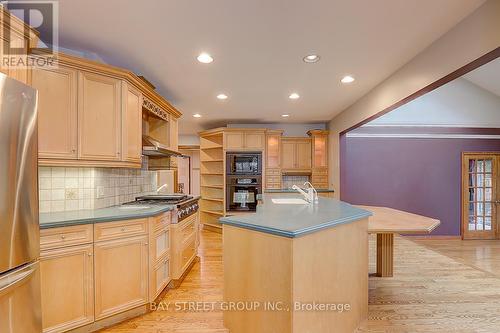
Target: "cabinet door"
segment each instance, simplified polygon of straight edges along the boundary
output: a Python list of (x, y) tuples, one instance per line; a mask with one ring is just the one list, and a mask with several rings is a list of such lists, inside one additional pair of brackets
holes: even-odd
[(292, 141), (284, 140), (282, 140), (282, 147), (281, 145), (282, 153), (281, 155), (282, 157), (281, 161), (282, 165), (282, 169), (294, 169), (296, 166), (296, 142)]
[(38, 136), (39, 158), (70, 159), (76, 159), (77, 155), (77, 71), (60, 66), (58, 69), (33, 69), (32, 76), (32, 87), (38, 90)]
[(82, 159), (95, 160), (121, 160), (121, 81), (111, 77), (82, 71), (79, 73), (78, 102), (79, 151), (79, 157)]
[(297, 142), (296, 155), (296, 168), (301, 169), (310, 169), (311, 167), (311, 141), (309, 140), (307, 141), (301, 141)]
[(66, 247), (53, 250), (46, 250), (41, 252), (41, 258), (40, 262), (41, 272), (41, 286), (42, 316), (43, 332), (61, 332), (94, 322), (93, 255), (93, 247), (91, 243), (87, 245)]
[(244, 147), (244, 133), (242, 132), (229, 132), (225, 133), (225, 148), (228, 150), (243, 149)]
[(281, 136), (279, 135), (268, 135), (266, 140), (267, 148), (266, 153), (267, 151), (267, 159), (266, 157), (267, 168), (279, 168), (280, 166), (280, 148)]
[(125, 82), (122, 83), (123, 104), (122, 123), (123, 124), (122, 133), (122, 157), (124, 161), (141, 163), (142, 147), (142, 94), (132, 86)]
[(314, 153), (313, 156), (313, 167), (318, 168), (324, 168), (328, 166), (327, 163), (327, 136), (315, 136), (312, 138), (313, 142), (313, 149)]
[(256, 133), (248, 132), (246, 133), (245, 134), (245, 142), (244, 147), (248, 149), (264, 150), (264, 134), (262, 133)]
[(170, 259), (167, 255), (157, 264), (155, 266), (151, 273), (150, 298), (150, 302), (153, 302), (168, 284), (171, 280), (170, 265)]
[(96, 320), (110, 316), (147, 303), (148, 287), (148, 265), (147, 236), (139, 236), (95, 243), (94, 247), (95, 251), (95, 316)]

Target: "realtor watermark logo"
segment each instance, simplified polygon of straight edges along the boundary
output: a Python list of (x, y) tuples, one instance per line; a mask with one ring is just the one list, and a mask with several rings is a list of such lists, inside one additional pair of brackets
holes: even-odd
[[(1, 68), (50, 67), (55, 67), (59, 43), (58, 24), (58, 1), (44, 0), (31, 0), (19, 1), (0, 1), (0, 5), (3, 9), (1, 17), (2, 24), (1, 59)], [(30, 45), (33, 33), (30, 27), (34, 29), (38, 32), (37, 41), (36, 45)], [(20, 20), (27, 24), (20, 24)]]

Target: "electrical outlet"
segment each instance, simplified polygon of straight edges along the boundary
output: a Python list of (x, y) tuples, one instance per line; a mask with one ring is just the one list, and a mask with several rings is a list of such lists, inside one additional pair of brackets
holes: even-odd
[(96, 195), (97, 199), (102, 198), (104, 198), (105, 194), (104, 193), (104, 186), (97, 186), (96, 193)]

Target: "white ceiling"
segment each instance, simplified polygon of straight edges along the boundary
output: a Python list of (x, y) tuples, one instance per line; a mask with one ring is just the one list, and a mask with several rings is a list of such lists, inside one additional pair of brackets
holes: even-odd
[[(316, 122), (327, 121), (351, 104), (412, 58), (482, 4), (485, 0), (326, 0), (320, 1), (270, 0), (141, 0), (60, 0), (60, 43), (63, 47), (94, 52), (108, 63), (129, 68), (152, 82), (160, 93), (170, 100), (184, 115), (180, 123), (180, 134), (194, 134), (200, 129), (230, 122), (281, 122), (281, 113), (291, 114), (286, 122)], [(211, 65), (204, 65), (197, 62), (195, 57), (202, 51), (212, 54), (215, 60)], [(314, 64), (304, 64), (301, 58), (310, 52), (321, 55), (321, 62)], [(347, 72), (358, 78), (354, 84), (343, 86), (338, 80)], [(291, 91), (298, 92), (302, 97), (294, 102), (287, 97)], [(228, 94), (230, 98), (221, 102), (214, 97), (221, 92)], [(192, 113), (199, 113), (204, 116), (199, 119), (191, 118)]]
[[(489, 91), (495, 95), (500, 96), (500, 58), (498, 58), (484, 65), (465, 75), (464, 74), (464, 78), (484, 89)], [(500, 110), (498, 110), (498, 111), (500, 115)]]

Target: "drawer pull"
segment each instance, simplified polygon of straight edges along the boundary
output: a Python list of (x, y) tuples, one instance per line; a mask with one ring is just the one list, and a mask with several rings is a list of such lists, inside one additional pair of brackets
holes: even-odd
[(61, 235), (61, 239), (64, 240), (66, 237), (63, 235)]

